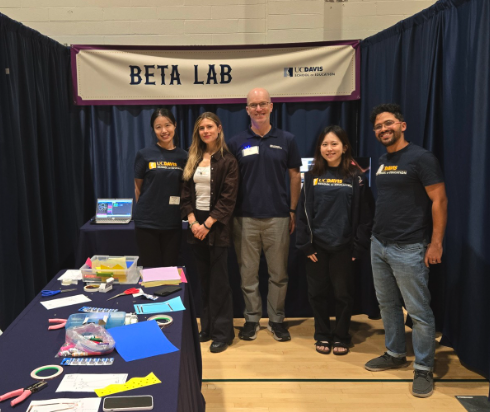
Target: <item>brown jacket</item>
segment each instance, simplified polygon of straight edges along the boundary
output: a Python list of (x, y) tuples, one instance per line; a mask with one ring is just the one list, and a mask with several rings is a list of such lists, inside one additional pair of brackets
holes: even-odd
[[(235, 206), (238, 190), (239, 178), (238, 163), (234, 156), (225, 150), (222, 156), (220, 151), (211, 156), (211, 202), (209, 215), (218, 221), (212, 227), (208, 235), (209, 245), (222, 247), (230, 245), (232, 225), (232, 218)], [(184, 220), (190, 213), (194, 213), (196, 205), (196, 197), (195, 184), (193, 178), (184, 182), (181, 195), (181, 215)], [(197, 241), (189, 228), (188, 231), (188, 243), (196, 243)]]

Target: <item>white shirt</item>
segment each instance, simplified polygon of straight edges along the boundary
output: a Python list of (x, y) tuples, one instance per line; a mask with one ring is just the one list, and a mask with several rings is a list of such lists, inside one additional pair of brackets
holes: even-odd
[(211, 177), (211, 167), (209, 166), (207, 167), (197, 167), (193, 178), (195, 183), (196, 197), (196, 209), (204, 211), (210, 211), (210, 197), (211, 189), (210, 185)]

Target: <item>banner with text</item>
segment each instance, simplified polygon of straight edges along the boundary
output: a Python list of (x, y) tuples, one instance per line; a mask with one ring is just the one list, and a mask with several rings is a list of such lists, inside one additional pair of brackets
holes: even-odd
[(133, 105), (166, 104), (240, 103), (246, 102), (246, 94), (254, 87), (264, 87), (269, 91), (274, 102), (353, 100), (360, 99), (360, 58), (359, 41), (331, 42), (275, 45), (194, 47), (93, 46), (73, 45), (71, 51), (72, 78), (77, 105)]

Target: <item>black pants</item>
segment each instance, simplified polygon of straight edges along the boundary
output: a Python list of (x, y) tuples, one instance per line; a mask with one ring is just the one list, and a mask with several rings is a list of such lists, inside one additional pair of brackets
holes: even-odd
[(136, 228), (135, 230), (139, 256), (138, 264), (146, 268), (158, 267), (177, 266), (181, 242), (182, 234), (182, 229), (161, 230), (140, 228)]
[[(349, 345), (351, 339), (349, 329), (352, 312), (354, 287), (352, 264), (352, 255), (349, 247), (337, 252), (328, 252), (316, 246), (318, 262), (313, 262), (307, 258), (306, 268), (308, 284), (308, 298), (313, 311), (315, 324), (314, 340), (339, 341)], [(331, 329), (328, 307), (329, 289), (332, 289), (335, 300), (335, 308), (336, 320), (335, 327)]]
[[(228, 270), (228, 247), (209, 246), (207, 237), (202, 241), (196, 240), (198, 243), (192, 245), (196, 266), (200, 281), (202, 306), (201, 315), (201, 331), (207, 333), (213, 341), (220, 342), (229, 342), (234, 339), (232, 290), (229, 283)], [(209, 213), (204, 211), (205, 216), (199, 216), (204, 212), (196, 211), (195, 214), (198, 221), (203, 222)]]

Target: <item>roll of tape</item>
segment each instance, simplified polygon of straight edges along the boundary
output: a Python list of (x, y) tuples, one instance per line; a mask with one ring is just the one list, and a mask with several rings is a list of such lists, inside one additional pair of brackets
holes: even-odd
[(161, 329), (165, 328), (169, 326), (173, 323), (173, 319), (171, 316), (162, 314), (158, 314), (158, 315), (151, 316), (148, 320), (156, 320)]
[(87, 292), (98, 292), (99, 290), (100, 284), (92, 284), (84, 286), (84, 291)]
[[(58, 376), (63, 372), (63, 368), (61, 366), (57, 365), (47, 365), (39, 367), (31, 372), (31, 378), (39, 380), (47, 380), (52, 379)], [(57, 371), (51, 375), (47, 376), (38, 376), (37, 373), (42, 372), (47, 370), (51, 370), (52, 369)]]

